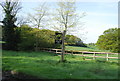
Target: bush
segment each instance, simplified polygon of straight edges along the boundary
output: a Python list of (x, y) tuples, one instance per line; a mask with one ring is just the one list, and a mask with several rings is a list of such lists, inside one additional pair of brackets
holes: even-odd
[(77, 37), (73, 35), (66, 35), (66, 41), (65, 39), (66, 45), (73, 46), (74, 46), (87, 47), (80, 38)]
[(20, 34), (21, 38), (21, 42), (17, 45), (19, 45), (19, 50), (25, 50), (23, 51), (28, 50), (34, 50), (36, 46), (36, 44), (38, 44), (38, 48), (60, 48), (60, 46), (58, 43), (56, 46), (55, 41), (55, 32), (50, 30), (44, 29), (41, 30), (36, 28), (32, 28), (27, 25), (22, 25), (22, 26), (18, 28), (21, 30)]

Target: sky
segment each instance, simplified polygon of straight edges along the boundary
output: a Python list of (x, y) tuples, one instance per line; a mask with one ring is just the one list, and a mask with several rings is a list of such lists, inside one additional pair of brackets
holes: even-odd
[[(82, 0), (80, 1), (78, 0), (76, 4), (77, 9), (76, 10), (78, 14), (80, 14), (84, 12), (86, 13), (86, 16), (80, 20), (85, 23), (84, 24), (84, 25), (81, 30), (78, 31), (74, 33), (73, 34), (79, 37), (83, 40), (84, 43), (96, 43), (97, 41), (99, 36), (103, 34), (102, 33), (106, 30), (110, 28), (113, 28), (118, 27), (118, 0), (106, 0), (99, 2), (98, 0), (98, 2), (94, 0), (88, 0), (82, 1)], [(37, 7), (40, 3), (40, 1), (36, 2), (38, 1), (29, 0), (31, 1), (22, 2), (22, 7), (23, 7), (20, 13), (20, 15), (24, 16), (28, 13), (34, 13), (33, 8)], [(50, 3), (50, 7), (54, 8), (55, 6), (55, 2), (48, 2)], [(0, 13), (1, 15), (1, 11)]]
[(84, 2), (86, 3), (82, 2), (84, 3), (78, 3), (80, 4), (79, 7), (81, 10), (86, 12), (87, 14), (85, 18), (84, 16), (84, 21), (86, 22), (84, 28), (85, 26), (85, 31), (87, 31), (87, 34), (84, 36), (86, 36), (86, 40), (83, 41), (86, 43), (88, 43), (93, 42), (93, 43), (97, 42), (99, 36), (106, 30), (110, 28), (118, 27), (118, 3), (116, 2)]

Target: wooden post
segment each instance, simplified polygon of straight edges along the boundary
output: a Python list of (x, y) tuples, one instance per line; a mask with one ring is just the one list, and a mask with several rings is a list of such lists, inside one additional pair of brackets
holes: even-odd
[(106, 60), (108, 61), (109, 60), (108, 56), (109, 54), (107, 52)]
[(73, 51), (71, 51), (71, 55), (73, 55)]
[(56, 48), (56, 52), (57, 54), (57, 50)]
[(51, 48), (50, 47), (49, 52), (51, 52)]
[(97, 59), (95, 58), (96, 54), (94, 52), (93, 56), (93, 60)]
[(85, 60), (83, 51), (82, 54), (83, 60)]

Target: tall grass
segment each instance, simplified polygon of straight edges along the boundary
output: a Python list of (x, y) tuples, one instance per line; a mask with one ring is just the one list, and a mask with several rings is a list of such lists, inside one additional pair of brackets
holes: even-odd
[(3, 56), (2, 58), (3, 62), (3, 66), (2, 66), (4, 71), (9, 70), (15, 70), (21, 73), (27, 74), (30, 75), (37, 77), (41, 79), (117, 79), (118, 77), (118, 73), (117, 75), (118, 69), (118, 65), (114, 63), (103, 62), (95, 61), (86, 61), (81, 58), (82, 57), (70, 55), (65, 55), (65, 57), (67, 61), (66, 63), (61, 63), (59, 62), (60, 58), (60, 56), (56, 56), (55, 54), (46, 52), (19, 52), (7, 51), (3, 51)]

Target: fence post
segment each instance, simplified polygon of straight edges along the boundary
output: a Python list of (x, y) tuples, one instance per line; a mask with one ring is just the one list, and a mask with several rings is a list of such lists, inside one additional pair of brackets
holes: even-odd
[(50, 47), (49, 52), (51, 52), (51, 48)]
[(56, 48), (56, 52), (57, 54), (57, 50)]
[(95, 58), (96, 54), (94, 52), (93, 56), (93, 60), (97, 59)]
[(82, 54), (83, 60), (85, 60), (83, 51)]
[(73, 55), (73, 51), (71, 51), (71, 55)]
[(108, 56), (109, 54), (107, 52), (106, 60), (108, 61), (109, 60)]

